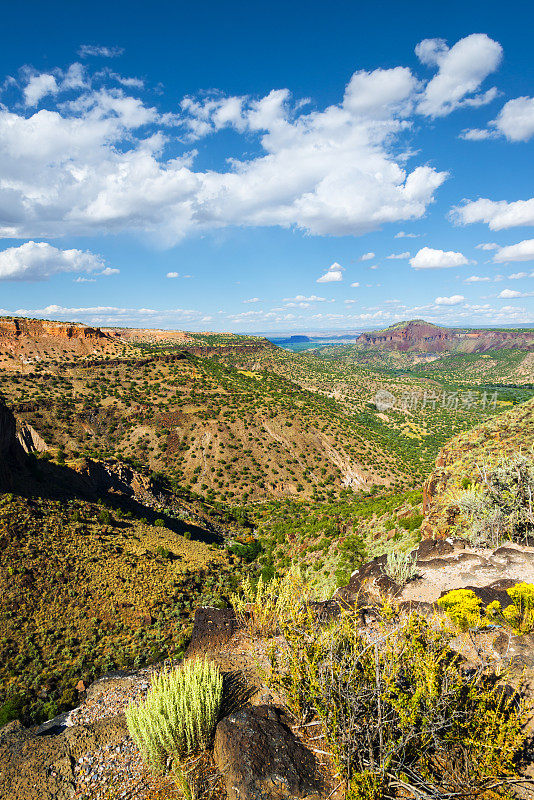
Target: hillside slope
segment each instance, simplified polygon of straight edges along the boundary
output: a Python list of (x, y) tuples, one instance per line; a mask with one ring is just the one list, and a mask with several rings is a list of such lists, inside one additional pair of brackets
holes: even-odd
[(534, 443), (534, 398), (493, 419), (455, 437), (441, 450), (436, 461), (435, 469), (426, 481), (423, 490), (423, 506), (426, 516), (422, 531), (427, 535), (436, 536), (448, 535), (458, 516), (458, 507), (454, 500), (454, 492), (464, 488), (473, 482), (480, 482), (483, 476), (504, 458), (512, 458), (520, 453), (531, 454)]
[(21, 424), (32, 426), (48, 446), (51, 455), (70, 461), (80, 457), (130, 459), (136, 465), (155, 472), (164, 472), (173, 483), (216, 498), (235, 500), (298, 495), (307, 496), (409, 481), (408, 468), (380, 436), (367, 431), (349, 411), (334, 400), (265, 370), (244, 370), (224, 364), (219, 360), (177, 352), (94, 364), (86, 368), (81, 364), (42, 372), (36, 382), (35, 375), (14, 376), (1, 387)]
[(9, 372), (23, 372), (44, 362), (54, 361), (85, 360), (92, 358), (109, 358), (124, 355), (127, 351), (127, 345), (117, 337), (98, 328), (76, 323), (67, 323), (17, 317), (0, 317), (0, 369)]

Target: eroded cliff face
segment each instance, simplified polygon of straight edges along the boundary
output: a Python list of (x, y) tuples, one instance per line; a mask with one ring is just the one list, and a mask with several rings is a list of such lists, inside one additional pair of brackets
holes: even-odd
[(41, 363), (73, 361), (81, 359), (86, 360), (93, 357), (101, 359), (119, 356), (124, 352), (125, 344), (113, 336), (98, 328), (77, 323), (68, 323), (13, 317), (2, 317), (0, 321), (0, 369), (9, 372), (17, 372), (31, 370), (33, 365)]
[(99, 340), (109, 338), (101, 329), (78, 324), (74, 324), (21, 318), (5, 318), (0, 320), (0, 339), (18, 339), (22, 337), (34, 338), (48, 336), (63, 339)]
[(403, 325), (393, 326), (385, 330), (363, 333), (357, 338), (357, 344), (364, 348), (380, 348), (405, 352), (419, 352), (434, 353), (457, 352), (471, 353), (502, 348), (519, 347), (526, 349), (534, 349), (534, 331), (508, 331), (477, 329), (467, 329), (463, 330), (442, 328), (423, 321), (412, 321)]
[(12, 413), (2, 401), (0, 401), (0, 491), (8, 491), (12, 486), (12, 475), (13, 469), (18, 459), (18, 444), (16, 436), (16, 422)]

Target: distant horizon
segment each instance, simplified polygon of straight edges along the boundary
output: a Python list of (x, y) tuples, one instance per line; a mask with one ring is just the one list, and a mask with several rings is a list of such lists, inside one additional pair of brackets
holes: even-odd
[(403, 322), (409, 323), (419, 321), (445, 328), (454, 329), (481, 329), (485, 330), (498, 329), (525, 329), (534, 328), (534, 322), (528, 322), (508, 324), (479, 325), (475, 324), (455, 324), (443, 325), (421, 317), (409, 319), (400, 319), (386, 325), (362, 326), (355, 328), (328, 328), (322, 329), (309, 327), (300, 329), (285, 329), (253, 331), (230, 331), (222, 329), (212, 329), (206, 328), (201, 331), (192, 330), (185, 327), (169, 327), (136, 325), (95, 325), (82, 319), (72, 320), (64, 320), (41, 317), (28, 317), (20, 315), (6, 314), (1, 314), (0, 319), (33, 319), (53, 323), (71, 325), (82, 325), (88, 327), (96, 327), (104, 330), (108, 329), (157, 330), (170, 332), (179, 331), (187, 333), (226, 334), (231, 334), (239, 336), (254, 336), (272, 339), (288, 338), (292, 336), (307, 336), (311, 338), (317, 337), (322, 338), (327, 337), (338, 338), (344, 336), (357, 336), (361, 333), (376, 330), (383, 330)]

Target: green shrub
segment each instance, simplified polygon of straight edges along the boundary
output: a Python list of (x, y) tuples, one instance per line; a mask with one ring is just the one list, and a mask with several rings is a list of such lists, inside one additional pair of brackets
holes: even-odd
[(396, 551), (394, 550), (387, 553), (386, 562), (384, 569), (386, 575), (399, 586), (403, 586), (415, 577), (417, 572), (416, 563), (416, 556), (412, 556), (410, 552)]
[(220, 708), (222, 697), (222, 675), (216, 665), (204, 659), (187, 662), (174, 670), (165, 670), (154, 678), (145, 700), (137, 704), (132, 702), (125, 711), (129, 732), (139, 748), (146, 763), (155, 771), (163, 771), (169, 761), (206, 748), (211, 738)]
[(101, 509), (98, 514), (98, 523), (106, 525), (110, 525), (112, 520), (109, 510), (105, 509)]
[(12, 721), (20, 718), (24, 704), (24, 700), (22, 696), (16, 695), (9, 698), (4, 704), (0, 706), (0, 728), (4, 725)]
[(514, 456), (502, 459), (497, 465), (491, 468), (486, 465), (479, 466), (479, 483), (470, 483), (462, 480), (462, 489), (452, 488), (446, 493), (445, 498), (449, 505), (457, 505), (467, 525), (466, 534), (471, 543), (475, 545), (499, 546), (503, 540), (524, 541), (534, 533), (534, 464), (531, 457), (520, 454)]

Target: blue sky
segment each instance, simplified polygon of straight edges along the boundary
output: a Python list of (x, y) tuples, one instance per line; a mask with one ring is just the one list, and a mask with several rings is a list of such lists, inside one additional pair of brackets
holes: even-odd
[(505, 5), (451, 2), (441, 9), (427, 3), (227, 3), (54, 3), (28, 2), (4, 9), (0, 83), (0, 312), (113, 325), (237, 331), (339, 330), (381, 327), (401, 319), (421, 317), (444, 324), (500, 325), (534, 321), (534, 60), (532, 56), (533, 4), (513, 1)]

